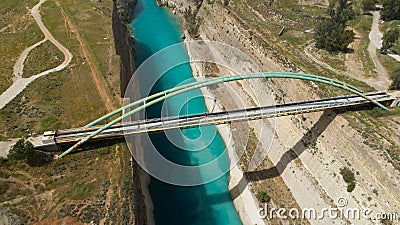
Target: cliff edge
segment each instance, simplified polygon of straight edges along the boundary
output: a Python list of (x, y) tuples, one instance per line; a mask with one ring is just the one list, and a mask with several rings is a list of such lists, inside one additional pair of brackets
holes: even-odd
[(112, 17), (112, 27), (114, 35), (115, 43), (116, 54), (120, 57), (120, 94), (122, 98), (125, 93), (127, 85), (135, 70), (135, 52), (133, 48), (135, 41), (130, 29), (129, 26), (133, 19), (133, 8), (136, 3), (136, 0), (114, 0), (113, 3), (114, 3)]

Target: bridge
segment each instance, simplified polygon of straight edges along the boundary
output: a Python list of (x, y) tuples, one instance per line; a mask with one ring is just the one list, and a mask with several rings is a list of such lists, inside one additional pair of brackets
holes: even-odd
[[(172, 129), (194, 127), (208, 125), (213, 125), (237, 121), (250, 120), (312, 112), (332, 109), (371, 105), (387, 110), (386, 106), (390, 106), (395, 99), (385, 92), (364, 93), (355, 87), (339, 81), (319, 76), (306, 74), (279, 72), (274, 72), (270, 73), (265, 72), (261, 73), (220, 77), (191, 83), (175, 87), (166, 91), (160, 92), (136, 101), (118, 109), (92, 122), (81, 128), (45, 132), (41, 140), (36, 139), (32, 142), (36, 148), (59, 151), (68, 145), (69, 149), (57, 156), (60, 158), (68, 154), (72, 151), (80, 147), (87, 142), (91, 143), (95, 142), (119, 139), (123, 139), (125, 135), (131, 135), (143, 133), (155, 132)], [(215, 84), (237, 80), (252, 79), (259, 78), (285, 78), (306, 80), (317, 82), (344, 89), (354, 94), (353, 95), (343, 96), (272, 106), (267, 106), (221, 112), (209, 113), (141, 120), (122, 124), (122, 120), (150, 106), (173, 96), (195, 89)], [(119, 113), (123, 114), (122, 115), (103, 126), (95, 125)], [(130, 110), (126, 114), (124, 110)]]

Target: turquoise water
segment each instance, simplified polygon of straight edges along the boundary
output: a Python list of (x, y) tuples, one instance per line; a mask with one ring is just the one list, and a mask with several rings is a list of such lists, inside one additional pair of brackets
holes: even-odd
[[(169, 224), (173, 225), (200, 224), (242, 224), (235, 209), (228, 191), (228, 174), (223, 174), (220, 178), (204, 185), (186, 187), (168, 184), (152, 177), (149, 187), (154, 206), (154, 217), (157, 225)], [(217, 167), (206, 171), (198, 171), (201, 177), (207, 177), (207, 173), (217, 173), (221, 171), (226, 171), (229, 165), (229, 161), (223, 140), (216, 131), (215, 127), (209, 126), (201, 129), (195, 128), (182, 130), (182, 133), (175, 134), (172, 144), (163, 132), (150, 135), (152, 143), (163, 156), (172, 161), (184, 165), (196, 165), (208, 163), (220, 155)], [(157, 7), (154, 0), (139, 0), (135, 7), (134, 14), (135, 19), (131, 25), (136, 41), (135, 48), (137, 56), (137, 65), (141, 64), (149, 56), (166, 47), (180, 42), (181, 32), (177, 20), (168, 10)], [(165, 102), (168, 115), (180, 115), (206, 112), (206, 108), (200, 91), (196, 90), (183, 95), (177, 96)], [(189, 64), (184, 64), (167, 71), (151, 88), (152, 93), (171, 88), (183, 82), (194, 81)], [(188, 56), (183, 47), (178, 47), (169, 52), (159, 60), (156, 64), (152, 65), (154, 71), (162, 71), (164, 66), (174, 61), (187, 60)], [(155, 79), (153, 73), (140, 74), (140, 87), (144, 89), (151, 86), (148, 81)], [(146, 110), (147, 117), (159, 117), (162, 109), (162, 104), (158, 104)], [(207, 135), (216, 133), (208, 144)]]

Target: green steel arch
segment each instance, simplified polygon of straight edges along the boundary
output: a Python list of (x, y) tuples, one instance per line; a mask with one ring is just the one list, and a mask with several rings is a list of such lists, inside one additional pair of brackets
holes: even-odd
[(134, 109), (118, 117), (92, 133), (56, 157), (57, 158), (61, 158), (66, 155), (106, 129), (117, 123), (122, 121), (126, 117), (130, 116), (154, 104), (179, 94), (210, 85), (233, 81), (240, 80), (262, 78), (285, 78), (305, 80), (312, 81), (325, 84), (343, 89), (360, 96), (381, 108), (385, 110), (389, 110), (385, 106), (363, 94), (361, 90), (353, 86), (340, 81), (316, 75), (296, 73), (284, 72), (263, 72), (259, 73), (228, 76), (227, 76), (194, 82), (169, 89), (138, 100), (114, 111), (86, 125), (85, 127), (90, 127), (127, 109), (135, 106), (139, 106)]

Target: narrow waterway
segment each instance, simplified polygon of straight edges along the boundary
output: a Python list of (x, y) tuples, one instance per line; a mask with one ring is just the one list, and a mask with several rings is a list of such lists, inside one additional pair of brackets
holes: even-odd
[[(169, 224), (173, 225), (188, 224), (242, 224), (233, 205), (228, 189), (228, 175), (225, 174), (212, 182), (201, 185), (185, 187), (166, 183), (155, 178), (151, 178), (149, 189), (154, 205), (154, 218), (157, 225)], [(218, 167), (207, 171), (207, 173), (219, 173), (226, 170), (229, 166), (229, 159), (225, 150), (225, 146), (215, 127), (210, 126), (201, 129), (193, 128), (174, 133), (172, 141), (165, 133), (150, 134), (151, 142), (164, 157), (178, 164), (190, 166), (203, 165), (218, 159)], [(137, 56), (137, 65), (140, 66), (147, 58), (165, 47), (181, 42), (180, 38), (182, 34), (177, 19), (166, 9), (157, 7), (155, 0), (139, 0), (135, 6), (134, 15), (135, 20), (130, 24), (136, 39), (135, 48)], [(207, 111), (201, 92), (197, 90), (173, 98), (164, 103), (164, 110), (161, 103), (146, 110), (147, 118), (160, 117), (161, 111), (166, 112), (169, 116), (186, 114), (201, 113)], [(150, 73), (140, 74), (140, 88), (151, 86), (151, 94), (171, 88), (183, 82), (194, 81), (190, 65), (186, 63), (169, 70), (159, 79), (152, 77), (158, 75)], [(152, 65), (154, 71), (161, 70), (163, 66), (178, 58), (184, 61), (188, 59), (187, 51), (181, 46), (168, 52), (158, 61)], [(210, 138), (208, 134), (216, 134), (211, 141), (202, 139)], [(198, 171), (199, 177), (203, 177), (203, 171)], [(157, 80), (154, 85), (149, 82), (153, 80)], [(146, 154), (146, 146), (144, 146), (143, 154)]]

